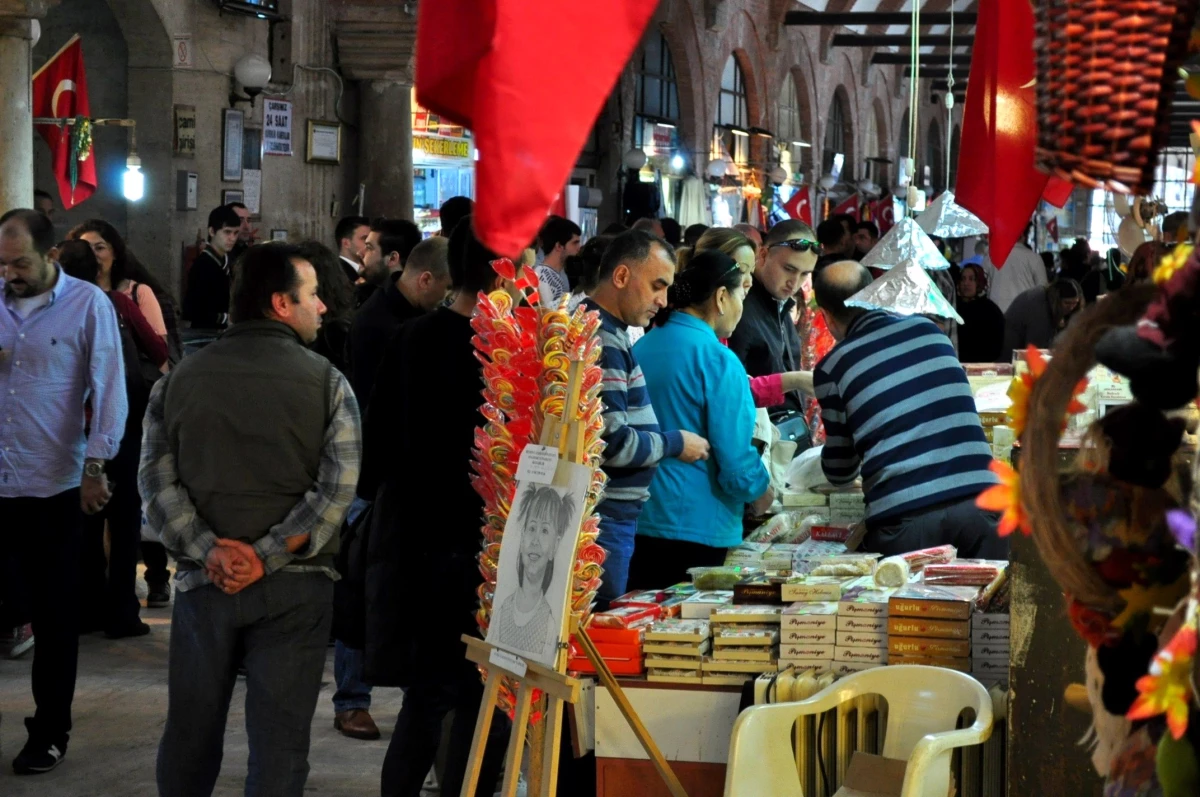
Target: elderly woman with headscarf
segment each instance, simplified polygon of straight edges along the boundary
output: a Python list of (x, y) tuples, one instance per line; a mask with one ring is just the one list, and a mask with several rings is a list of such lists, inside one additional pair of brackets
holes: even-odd
[(957, 289), (958, 296), (957, 309), (964, 322), (958, 326), (958, 352), (960, 361), (964, 363), (990, 363), (1008, 361), (1012, 355), (1004, 356), (1005, 316), (997, 305), (987, 297), (988, 281), (984, 270), (979, 264), (969, 263), (962, 266)]

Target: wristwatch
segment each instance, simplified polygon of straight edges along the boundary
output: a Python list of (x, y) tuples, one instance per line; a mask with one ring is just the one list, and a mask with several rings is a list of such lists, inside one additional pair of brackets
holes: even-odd
[(90, 478), (97, 479), (104, 475), (104, 467), (102, 462), (93, 460), (85, 462), (84, 469), (84, 476)]

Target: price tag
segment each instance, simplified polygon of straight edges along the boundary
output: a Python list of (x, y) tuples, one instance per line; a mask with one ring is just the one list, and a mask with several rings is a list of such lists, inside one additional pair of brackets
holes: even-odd
[(529, 482), (541, 484), (552, 484), (558, 464), (558, 450), (552, 447), (540, 445), (528, 445), (523, 451), (518, 466), (516, 477), (517, 482)]
[(489, 661), (493, 664), (519, 677), (525, 677), (527, 670), (527, 663), (520, 657), (499, 649), (493, 649), (489, 657)]

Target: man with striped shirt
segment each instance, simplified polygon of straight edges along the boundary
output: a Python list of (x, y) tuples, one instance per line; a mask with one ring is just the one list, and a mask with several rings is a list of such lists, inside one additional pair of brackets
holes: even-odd
[(658, 462), (673, 457), (689, 463), (708, 458), (709, 441), (689, 431), (661, 431), (651, 403), (642, 371), (634, 356), (626, 327), (646, 327), (656, 313), (666, 305), (667, 290), (674, 280), (675, 265), (671, 247), (660, 238), (642, 230), (631, 230), (616, 237), (606, 250), (600, 266), (598, 286), (584, 303), (588, 310), (599, 311), (601, 322), (603, 384), (600, 396), (604, 406), (604, 470), (608, 477), (604, 499), (598, 507), (601, 531), (597, 541), (607, 552), (599, 598), (604, 603), (624, 594), (637, 522)]
[(870, 273), (855, 261), (841, 261), (814, 272), (813, 285), (816, 301), (838, 343), (814, 370), (814, 385), (827, 435), (821, 463), (826, 476), (833, 485), (848, 485), (861, 475), (867, 506), (865, 549), (890, 555), (942, 544), (954, 544), (962, 558), (1007, 558), (1008, 544), (996, 534), (997, 517), (974, 506), (977, 495), (997, 481), (988, 468), (992, 458), (967, 379), (948, 338), (931, 321), (919, 316), (901, 316), (882, 310), (867, 310), (845, 306), (846, 300), (871, 283)]

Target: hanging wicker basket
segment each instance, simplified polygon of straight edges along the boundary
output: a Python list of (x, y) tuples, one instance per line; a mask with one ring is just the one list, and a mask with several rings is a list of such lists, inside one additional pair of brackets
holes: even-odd
[(1179, 64), (1184, 56), (1198, 0), (1041, 0), (1036, 6), (1037, 99), (1039, 139), (1034, 158), (1041, 170), (1087, 188), (1103, 188), (1121, 193), (1148, 194), (1153, 187), (1157, 154), (1169, 138), (1171, 102)]

